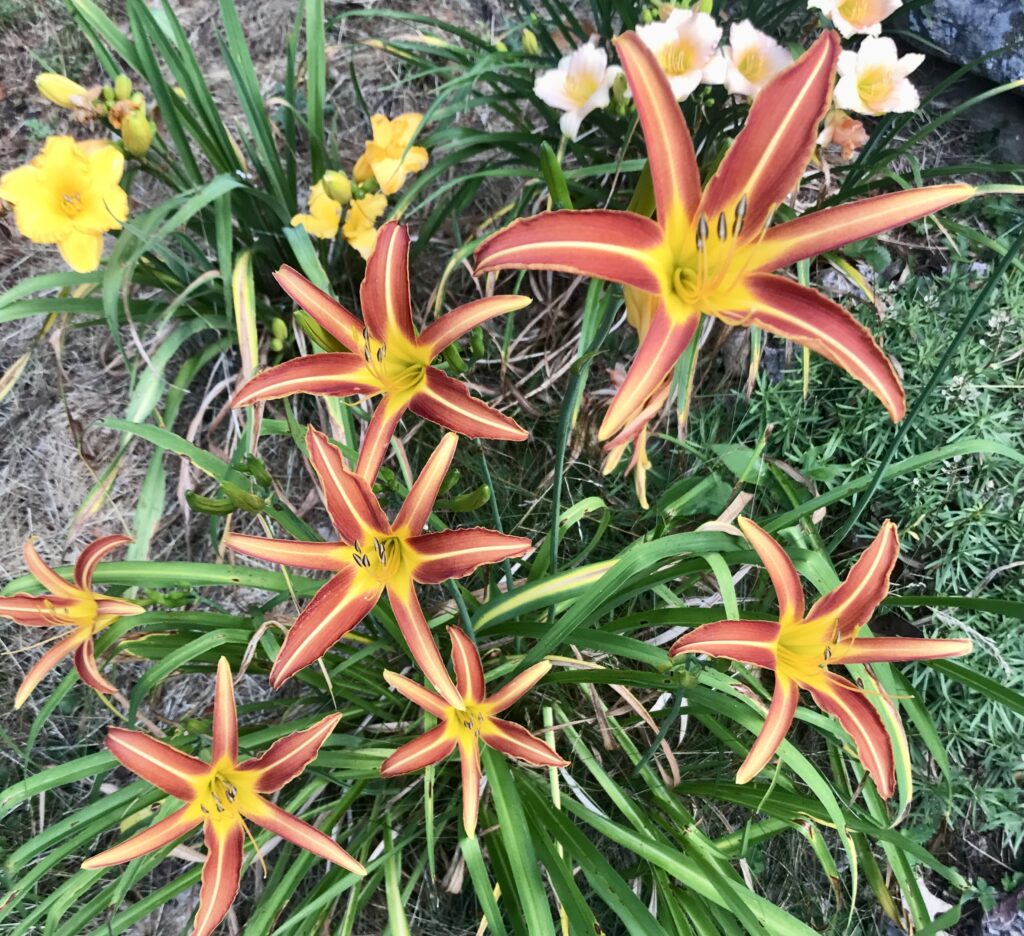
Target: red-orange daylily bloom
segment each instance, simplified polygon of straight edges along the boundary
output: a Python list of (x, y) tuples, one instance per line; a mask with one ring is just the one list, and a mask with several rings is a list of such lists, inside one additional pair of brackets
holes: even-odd
[(532, 301), (527, 297), (506, 294), (473, 301), (441, 316), (417, 336), (412, 319), (408, 269), (409, 235), (402, 226), (390, 221), (381, 228), (360, 289), (363, 322), (287, 265), (274, 274), (284, 291), (348, 351), (317, 354), (291, 360), (257, 374), (241, 388), (231, 404), (236, 407), (299, 393), (333, 396), (383, 396), (370, 422), (360, 451), (357, 472), (373, 481), (401, 415), (407, 410), (464, 436), (521, 441), (529, 435), (515, 421), (470, 395), (465, 385), (430, 365), (433, 360), (455, 341), (481, 323), (499, 315), (521, 309)]
[(712, 315), (733, 326), (756, 326), (818, 352), (850, 373), (881, 400), (894, 420), (901, 419), (906, 409), (901, 381), (871, 335), (849, 312), (814, 290), (774, 274), (774, 270), (905, 223), (972, 196), (976, 189), (964, 184), (941, 185), (883, 195), (818, 211), (769, 228), (774, 209), (795, 189), (813, 154), (819, 123), (829, 104), (839, 46), (837, 34), (825, 32), (797, 62), (774, 77), (755, 99), (745, 126), (703, 191), (692, 141), (681, 111), (657, 60), (632, 31), (615, 40), (644, 131), (656, 204), (656, 220), (621, 210), (553, 211), (516, 221), (484, 242), (477, 251), (478, 273), (503, 269), (553, 269), (617, 282), (658, 295), (659, 307), (628, 376), (609, 407), (598, 435), (602, 441), (613, 437), (662, 382), (689, 343), (703, 315)]
[(514, 704), (550, 670), (551, 663), (544, 661), (527, 668), (495, 693), (487, 695), (483, 668), (478, 649), (460, 628), (448, 627), (452, 642), (452, 663), (457, 677), (454, 686), (445, 670), (446, 690), (442, 698), (412, 680), (397, 673), (385, 671), (384, 677), (393, 688), (425, 711), (440, 719), (441, 723), (418, 738), (403, 745), (384, 761), (380, 769), (382, 776), (391, 777), (424, 768), (443, 760), (458, 747), (461, 761), (463, 792), (463, 824), (469, 837), (475, 834), (479, 807), (481, 772), (479, 741), (496, 750), (535, 766), (563, 767), (569, 764), (548, 745), (519, 725), (495, 716)]
[(107, 553), (132, 541), (129, 536), (113, 535), (98, 539), (83, 549), (74, 567), (73, 584), (66, 581), (41, 559), (30, 539), (24, 543), (24, 556), (29, 571), (51, 594), (36, 596), (22, 594), (0, 599), (0, 615), (30, 627), (71, 627), (71, 633), (56, 643), (29, 670), (16, 694), (15, 709), (20, 708), (40, 681), (73, 651), (75, 665), (83, 682), (99, 692), (110, 694), (118, 691), (99, 671), (94, 654), (93, 637), (120, 617), (141, 614), (145, 609), (128, 600), (107, 597), (92, 590), (92, 579), (96, 566)]
[(207, 851), (193, 936), (205, 936), (213, 932), (227, 913), (239, 888), (247, 819), (294, 844), (328, 860), (357, 875), (365, 875), (365, 868), (328, 836), (274, 804), (266, 795), (276, 792), (305, 770), (336, 726), (342, 714), (329, 715), (310, 727), (275, 741), (262, 755), (239, 763), (236, 712), (231, 670), (226, 658), (219, 659), (213, 715), (213, 738), (211, 758), (208, 764), (140, 732), (114, 727), (108, 730), (106, 745), (119, 762), (144, 780), (185, 804), (171, 815), (123, 843), (83, 861), (83, 868), (94, 869), (127, 862), (168, 845), (202, 824)]
[(402, 633), (417, 664), (442, 695), (450, 682), (418, 600), (413, 583), (434, 584), (468, 575), (480, 566), (523, 555), (531, 548), (530, 540), (482, 528), (464, 528), (431, 533), (423, 532), (459, 440), (455, 433), (446, 434), (410, 490), (394, 521), (389, 522), (364, 476), (346, 469), (340, 451), (311, 426), (306, 435), (310, 461), (320, 480), (324, 502), (339, 537), (338, 542), (318, 543), (263, 538), (231, 533), (223, 540), (229, 548), (253, 557), (277, 563), (336, 573), (319, 591), (291, 627), (271, 671), (270, 682), (276, 688), (301, 669), (316, 661), (372, 610), (385, 589)]
[(763, 728), (737, 774), (737, 783), (747, 783), (767, 764), (786, 735), (796, 711), (800, 689), (808, 690), (818, 707), (837, 718), (854, 741), (861, 762), (885, 799), (892, 795), (895, 783), (895, 767), (891, 741), (867, 691), (829, 670), (832, 666), (925, 660), (959, 656), (972, 652), (970, 639), (880, 638), (856, 636), (888, 593), (890, 575), (900, 552), (896, 526), (888, 520), (839, 586), (819, 599), (806, 615), (803, 590), (795, 568), (780, 544), (754, 522), (740, 517), (740, 529), (765, 565), (777, 595), (780, 615), (777, 622), (754, 620), (722, 621), (703, 625), (682, 637), (671, 647), (670, 656), (686, 653), (704, 653), (775, 671), (775, 689)]

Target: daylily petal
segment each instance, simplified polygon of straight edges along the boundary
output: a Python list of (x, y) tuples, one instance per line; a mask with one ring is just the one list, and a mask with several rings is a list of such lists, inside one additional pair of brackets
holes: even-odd
[(887, 520), (883, 524), (871, 545), (864, 552), (853, 566), (842, 584), (818, 600), (812, 607), (807, 617), (808, 622), (828, 618), (835, 618), (838, 641), (855, 634), (858, 629), (869, 621), (874, 611), (888, 593), (890, 575), (899, 555), (899, 540), (895, 524)]
[(132, 542), (131, 536), (116, 534), (97, 539), (85, 547), (80, 554), (74, 566), (74, 579), (79, 588), (88, 591), (92, 590), (92, 578), (97, 565), (105, 555), (114, 550)]
[(635, 32), (629, 31), (616, 38), (614, 43), (619, 54), (644, 132), (659, 222), (675, 236), (681, 234), (694, 218), (701, 195), (701, 182), (690, 133), (678, 103), (662, 68), (655, 56)]
[(112, 848), (86, 859), (82, 864), (83, 869), (92, 869), (116, 865), (143, 856), (167, 845), (181, 837), (199, 824), (201, 818), (197, 810), (190, 804), (180, 808), (169, 816), (142, 832)]
[(905, 415), (905, 397), (902, 385), (889, 360), (876, 343), (870, 332), (842, 307), (814, 290), (778, 276), (756, 273), (746, 277), (744, 283), (751, 296), (752, 308), (718, 316), (731, 325), (754, 325), (809, 348), (841, 367), (879, 398), (895, 422)]
[(512, 295), (497, 295), (469, 302), (443, 315), (431, 324), (420, 334), (418, 342), (421, 347), (429, 348), (433, 356), (440, 354), (443, 350), (480, 324), (500, 315), (517, 311), (531, 304), (532, 299), (526, 296)]
[(361, 444), (356, 469), (356, 473), (372, 485), (375, 480), (401, 417), (407, 408), (407, 403), (397, 402), (391, 395), (385, 395), (374, 411)]
[(60, 661), (79, 646), (83, 639), (82, 634), (76, 631), (58, 642), (45, 653), (40, 658), (30, 669), (24, 678), (15, 696), (14, 708), (19, 710), (33, 690)]
[(400, 589), (393, 586), (388, 586), (388, 596), (402, 635), (415, 662), (439, 695), (456, 708), (462, 708), (462, 700), (451, 679), (438, 650), (411, 583), (406, 588)]
[(477, 704), (483, 700), (486, 693), (484, 672), (479, 652), (474, 644), (460, 628), (449, 625), (448, 630), (452, 644), (452, 662), (456, 677), (456, 688), (466, 704)]
[(885, 800), (893, 794), (895, 783), (895, 766), (891, 742), (877, 711), (862, 691), (850, 681), (836, 674), (828, 673), (826, 687), (819, 685), (810, 688), (814, 701), (823, 711), (836, 717), (854, 741), (860, 761), (874, 781), (880, 796)]
[(82, 681), (98, 692), (109, 694), (114, 694), (117, 690), (115, 686), (102, 676), (95, 660), (93, 643), (91, 639), (87, 639), (80, 644), (75, 652), (74, 663)]
[(471, 396), (465, 385), (432, 367), (427, 367), (423, 388), (410, 399), (409, 408), (417, 415), (465, 436), (513, 441), (524, 441), (530, 434), (513, 420), (487, 404)]
[(558, 755), (549, 745), (537, 738), (519, 724), (494, 717), (486, 719), (481, 736), (487, 745), (507, 756), (519, 759), (535, 766), (563, 767), (570, 763)]
[(256, 772), (262, 774), (255, 782), (254, 789), (260, 793), (274, 793), (300, 774), (315, 758), (320, 748), (334, 730), (342, 717), (342, 713), (335, 713), (322, 719), (310, 727), (293, 733), (276, 741), (262, 754), (239, 765), (240, 770)]
[(965, 183), (932, 186), (882, 195), (813, 212), (770, 228), (755, 252), (757, 260), (756, 270), (770, 272), (804, 259), (900, 226), (967, 199), (976, 194), (976, 188)]
[(392, 525), (392, 529), (396, 531), (406, 529), (412, 534), (419, 534), (425, 526), (433, 509), (437, 494), (449, 468), (458, 443), (458, 434), (449, 432), (443, 438), (412, 485)]
[(223, 538), (223, 544), (230, 549), (248, 556), (283, 565), (330, 571), (337, 571), (346, 564), (347, 551), (343, 545), (336, 543), (317, 543), (267, 538), (227, 532)]
[(230, 403), (234, 407), (245, 407), (261, 400), (279, 399), (298, 393), (338, 397), (373, 394), (381, 392), (380, 384), (366, 367), (362, 355), (344, 352), (323, 352), (295, 358), (262, 371), (243, 384)]
[(43, 627), (52, 626), (53, 622), (46, 603), (53, 600), (43, 596), (19, 595), (9, 597), (0, 597), (0, 616), (7, 617), (22, 625), (36, 627)]
[(359, 347), (363, 324), (346, 309), (290, 266), (284, 265), (273, 275), (289, 297), (343, 345), (351, 351), (357, 351)]
[(376, 604), (383, 589), (379, 586), (363, 591), (354, 565), (341, 570), (321, 588), (295, 621), (285, 639), (271, 670), (270, 681), (273, 688), (277, 689), (294, 674), (319, 659), (346, 633), (354, 628)]
[(735, 620), (727, 620), (702, 625), (687, 633), (674, 643), (669, 652), (670, 657), (685, 653), (702, 653), (716, 657), (722, 657), (768, 669), (774, 669), (776, 664), (776, 642), (780, 628), (778, 622)]
[(365, 479), (347, 469), (340, 451), (330, 443), (326, 436), (310, 426), (306, 438), (310, 461), (321, 482), (325, 504), (333, 524), (344, 541), (350, 544), (355, 544), (367, 536), (390, 530), (387, 519)]
[(106, 746), (119, 762), (131, 771), (154, 786), (179, 799), (187, 801), (193, 799), (196, 793), (195, 783), (209, 774), (209, 765), (141, 732), (111, 726), (108, 730), (105, 742)]
[(799, 699), (799, 687), (794, 681), (783, 676), (777, 675), (773, 697), (762, 728), (736, 776), (736, 784), (744, 784), (753, 779), (773, 757), (788, 731), (793, 719)]
[(552, 664), (548, 661), (542, 661), (526, 669), (514, 677), (500, 689), (485, 699), (488, 710), (491, 714), (496, 714), (505, 710), (515, 703), (550, 671)]
[(241, 824), (217, 824), (209, 820), (205, 825), (204, 834), (208, 854), (203, 866), (199, 906), (195, 919), (193, 936), (210, 936), (226, 915), (238, 891), (243, 857), (244, 833)]
[(798, 61), (777, 74), (755, 97), (745, 125), (706, 188), (699, 210), (714, 230), (719, 214), (725, 212), (731, 230), (740, 201), (745, 197), (745, 214), (741, 215), (743, 239), (756, 238), (774, 210), (797, 185), (810, 160), (816, 141), (819, 124), (828, 106), (839, 48), (839, 39), (835, 32), (826, 31)]
[(680, 322), (673, 321), (662, 302), (655, 314), (626, 377), (609, 406), (598, 433), (598, 441), (606, 441), (616, 434), (657, 390), (693, 338), (700, 320), (700, 314), (693, 312)]
[(891, 662), (901, 662), (938, 659), (962, 656), (971, 653), (973, 648), (972, 641), (968, 639), (931, 639), (911, 637), (907, 638), (856, 638), (840, 645), (831, 662), (844, 665), (853, 664)]
[(362, 876), (366, 874), (366, 869), (331, 838), (311, 825), (301, 820), (261, 797), (257, 805), (250, 807), (248, 803), (243, 814), (254, 822), (295, 845), (322, 857), (357, 875)]
[(380, 228), (375, 246), (366, 266), (365, 275), (360, 287), (361, 310), (365, 323), (375, 338), (385, 342), (395, 330), (413, 342), (415, 338), (412, 320), (408, 265), (409, 237), (407, 229), (391, 220)]
[(129, 600), (104, 597), (100, 596), (95, 599), (98, 616), (111, 615), (119, 617), (132, 616), (145, 613), (145, 608)]
[(518, 219), (483, 242), (476, 250), (477, 274), (503, 269), (553, 269), (576, 275), (589, 276), (633, 286), (648, 292), (659, 292), (661, 287), (659, 272), (661, 266), (653, 255), (663, 246), (664, 234), (658, 223), (634, 213), (601, 209), (547, 212), (532, 217)]
[(475, 736), (459, 741), (461, 769), (464, 829), (469, 837), (474, 837), (478, 819), (480, 797), (481, 769), (479, 746)]
[(71, 598), (77, 598), (81, 596), (79, 590), (65, 580), (46, 564), (39, 555), (31, 538), (26, 540), (23, 546), (23, 552), (26, 564), (30, 572), (39, 582), (42, 586), (57, 596)]
[(779, 604), (780, 618), (799, 620), (804, 616), (805, 605), (803, 589), (797, 572), (791, 560), (776, 540), (754, 522), (741, 516), (737, 521), (742, 532), (761, 560), (769, 574)]
[(230, 665), (225, 657), (220, 657), (217, 670), (213, 714), (213, 729), (211, 763), (216, 763), (226, 757), (233, 763), (237, 762), (238, 748), (237, 717), (232, 676)]
[(450, 706), (445, 701), (425, 687), (400, 674), (389, 671), (383, 673), (386, 682), (407, 699), (426, 711), (441, 719), (445, 719)]
[(416, 554), (418, 562), (413, 571), (414, 580), (422, 584), (435, 584), (454, 578), (461, 578), (470, 574), (480, 566), (523, 555), (531, 549), (532, 543), (528, 538), (511, 536), (481, 527), (455, 529), (409, 537), (406, 544)]
[(380, 771), (382, 777), (392, 777), (422, 769), (443, 760), (456, 748), (456, 738), (448, 733), (447, 724), (440, 724), (423, 735), (408, 742), (400, 747), (381, 764)]

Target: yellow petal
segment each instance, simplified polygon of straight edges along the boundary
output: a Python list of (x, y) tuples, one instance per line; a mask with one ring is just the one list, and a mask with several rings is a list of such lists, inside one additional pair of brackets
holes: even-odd
[(71, 268), (77, 272), (90, 272), (98, 268), (101, 259), (103, 238), (101, 234), (93, 234), (74, 231), (59, 241), (59, 248), (62, 256)]
[(73, 108), (77, 105), (72, 98), (89, 96), (86, 88), (63, 75), (52, 73), (42, 73), (35, 78), (37, 88), (44, 97), (58, 106), (66, 108)]

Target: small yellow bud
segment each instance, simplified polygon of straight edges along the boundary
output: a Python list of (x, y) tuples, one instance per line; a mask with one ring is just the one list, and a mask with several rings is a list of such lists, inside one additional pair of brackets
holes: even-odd
[(145, 107), (145, 98), (142, 92), (137, 91), (129, 95), (129, 100), (138, 107)]
[(321, 181), (325, 192), (331, 200), (346, 206), (352, 199), (352, 183), (344, 172), (331, 170), (325, 173)]
[(141, 158), (148, 152), (153, 140), (155, 128), (143, 109), (139, 109), (132, 112), (122, 120), (121, 128), (122, 141), (126, 152), (137, 158)]
[(497, 40), (494, 44), (494, 48), (498, 51), (502, 53), (508, 52), (508, 48), (506, 44), (501, 40)]
[(521, 35), (522, 41), (522, 47), (524, 52), (529, 55), (535, 56), (540, 54), (540, 49), (538, 40), (536, 34), (528, 28), (524, 28)]
[(132, 93), (132, 81), (126, 74), (122, 73), (117, 75), (114, 81), (114, 95), (117, 100), (125, 100), (131, 97)]
[(74, 98), (84, 99), (89, 96), (86, 88), (66, 77), (55, 73), (42, 73), (35, 78), (37, 88), (41, 95), (58, 106), (71, 109), (77, 106)]

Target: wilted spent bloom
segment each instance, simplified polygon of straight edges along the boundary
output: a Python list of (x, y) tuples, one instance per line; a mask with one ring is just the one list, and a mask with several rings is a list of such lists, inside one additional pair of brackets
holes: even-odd
[(831, 145), (839, 147), (843, 161), (851, 160), (859, 148), (867, 143), (869, 139), (869, 135), (866, 131), (862, 122), (852, 117), (844, 111), (837, 109), (832, 109), (826, 115), (824, 121), (824, 128), (817, 139), (818, 145), (823, 147)]
[(28, 164), (5, 173), (0, 179), (0, 198), (14, 205), (15, 222), (22, 235), (35, 243), (57, 244), (65, 261), (77, 272), (89, 272), (99, 267), (104, 231), (119, 230), (128, 216), (128, 195), (119, 185), (124, 169), (124, 155), (113, 146), (102, 140), (78, 142), (66, 135), (47, 138), (42, 151)]
[(367, 261), (374, 250), (378, 236), (376, 225), (387, 209), (387, 196), (378, 192), (353, 200), (349, 205), (342, 231), (345, 241), (360, 254)]
[(920, 103), (918, 92), (907, 77), (923, 63), (925, 56), (917, 53), (899, 56), (896, 45), (890, 38), (868, 38), (864, 39), (856, 53), (848, 50), (841, 52), (838, 61), (838, 79), (834, 93), (835, 106), (858, 113), (877, 116), (889, 113), (904, 113), (916, 110)]
[(583, 120), (593, 111), (607, 107), (610, 101), (611, 90), (622, 69), (617, 66), (609, 66), (606, 51), (599, 48), (591, 41), (561, 58), (557, 68), (546, 71), (537, 76), (534, 83), (534, 94), (548, 105), (564, 112), (558, 122), (562, 133), (571, 140), (576, 140)]
[(656, 22), (636, 27), (636, 34), (645, 46), (652, 51), (668, 80), (672, 91), (677, 101), (686, 100), (700, 84), (722, 84), (725, 78), (727, 64), (717, 50), (723, 31), (709, 14), (695, 10), (673, 9), (664, 22)]
[(724, 81), (728, 93), (753, 97), (771, 78), (793, 62), (792, 54), (774, 39), (754, 27), (748, 19), (730, 25), (729, 45), (724, 48), (722, 54), (726, 63)]
[(291, 226), (304, 228), (310, 236), (322, 239), (332, 239), (337, 236), (341, 220), (342, 206), (340, 202), (332, 198), (326, 191), (323, 179), (311, 187), (308, 205), (308, 214), (299, 213), (292, 217)]
[(856, 34), (875, 36), (881, 35), (881, 22), (902, 6), (902, 0), (808, 0), (808, 9), (818, 9), (829, 19), (844, 38), (849, 38)]
[(390, 120), (384, 114), (376, 114), (371, 117), (373, 139), (365, 142), (365, 149), (353, 168), (353, 175), (357, 183), (363, 184), (373, 178), (385, 196), (394, 194), (403, 187), (409, 175), (419, 172), (427, 166), (429, 159), (427, 151), (424, 147), (410, 145), (420, 128), (423, 118), (422, 113), (408, 112)]

